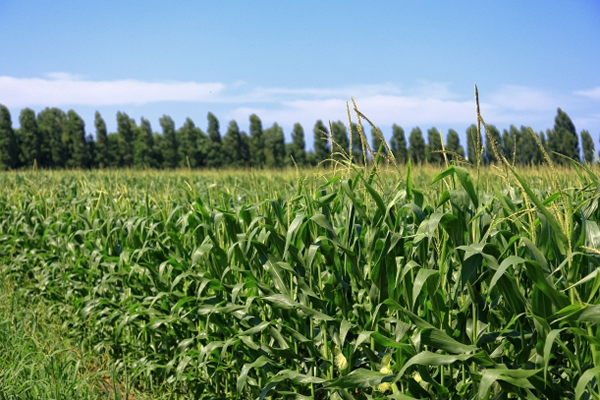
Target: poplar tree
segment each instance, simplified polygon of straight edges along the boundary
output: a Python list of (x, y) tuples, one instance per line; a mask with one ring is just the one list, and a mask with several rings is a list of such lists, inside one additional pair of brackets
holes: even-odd
[(346, 159), (349, 154), (349, 141), (348, 134), (347, 130), (345, 126), (340, 120), (331, 124), (333, 142), (333, 151), (334, 153), (333, 158), (339, 160)]
[(512, 124), (510, 129), (515, 131), (513, 135), (516, 139), (517, 157), (516, 162), (522, 165), (531, 165), (536, 164), (540, 160), (536, 160), (536, 150), (538, 147), (536, 141), (529, 128), (522, 126), (517, 130)]
[(67, 152), (68, 156), (65, 167), (70, 168), (77, 168), (81, 169), (85, 168), (89, 168), (89, 161), (88, 147), (85, 132), (85, 124), (82, 118), (73, 110), (69, 110), (67, 114), (67, 118), (65, 126), (65, 133)]
[(514, 165), (516, 158), (516, 147), (515, 149), (516, 140), (511, 131), (504, 129), (502, 136), (502, 147), (504, 154), (504, 156), (508, 162), (512, 165)]
[(198, 144), (199, 137), (202, 133), (200, 128), (196, 127), (194, 123), (190, 118), (186, 118), (184, 125), (177, 131), (177, 135), (179, 156), (179, 166), (185, 168), (198, 168), (202, 162), (202, 158)]
[(397, 162), (403, 164), (408, 161), (408, 155), (407, 144), (403, 128), (395, 124), (392, 127), (392, 137), (390, 141), (390, 148), (395, 157)]
[(135, 135), (135, 123), (126, 113), (118, 112), (117, 115), (117, 130), (120, 139), (119, 158), (119, 167), (131, 167), (133, 164)]
[(248, 167), (251, 165), (251, 160), (250, 143), (251, 139), (248, 135), (247, 133), (242, 131), (240, 135), (240, 151), (241, 159), (243, 162), (243, 166)]
[[(165, 142), (164, 138), (162, 134), (158, 132), (153, 132), (153, 154), (152, 152), (154, 166), (157, 168), (163, 168), (164, 161), (163, 156), (163, 150), (165, 146)], [(109, 137), (110, 140), (110, 134)]]
[(260, 119), (256, 114), (252, 114), (249, 118), (250, 122), (250, 136), (249, 140), (250, 160), (250, 165), (255, 168), (261, 168), (265, 165), (264, 143), (262, 123)]
[(592, 138), (590, 134), (587, 130), (581, 130), (581, 140), (584, 157), (584, 161), (589, 164), (594, 164), (594, 143)]
[[(546, 142), (543, 130), (538, 134), (534, 132), (538, 140), (534, 138), (533, 149), (534, 154), (533, 159), (533, 165), (541, 165), (545, 162), (545, 158), (542, 147), (547, 153), (545, 143)], [(531, 134), (531, 130), (529, 133)]]
[(554, 162), (561, 164), (568, 163), (568, 160), (554, 153), (562, 154), (574, 160), (579, 161), (579, 149), (578, 136), (574, 125), (567, 113), (558, 108), (553, 129), (548, 137), (548, 146), (552, 153), (550, 155)]
[(306, 163), (306, 146), (304, 134), (304, 129), (300, 123), (295, 123), (291, 135), (292, 139), (291, 154), (294, 159), (295, 163), (299, 166), (304, 166)]
[(2, 170), (13, 169), (17, 167), (18, 160), (17, 157), (18, 151), (16, 137), (12, 125), (12, 121), (10, 112), (6, 106), (0, 104), (0, 167)]
[(264, 131), (264, 144), (265, 166), (268, 168), (280, 168), (284, 166), (285, 148), (285, 143), (283, 130), (276, 122), (272, 126)]
[(245, 161), (242, 155), (242, 139), (238, 124), (235, 120), (231, 120), (228, 127), (227, 131), (223, 137), (222, 142), (222, 154), (225, 161), (226, 165), (239, 168), (245, 166)]
[(413, 164), (418, 164), (422, 163), (426, 161), (425, 143), (421, 129), (418, 127), (414, 127), (411, 131), (409, 138), (409, 145), (408, 152), (409, 158)]
[(107, 129), (105, 122), (100, 113), (101, 112), (95, 111), (95, 119), (94, 123), (96, 131), (95, 152), (95, 157), (94, 164), (99, 168), (107, 168), (111, 163), (109, 150), (108, 145)]
[(381, 152), (381, 154), (387, 154), (387, 149), (384, 144), (383, 146), (382, 140), (380, 135), (382, 134), (381, 130), (378, 128), (371, 127), (371, 128), (372, 149), (374, 156), (379, 152)]
[(313, 129), (314, 141), (313, 145), (315, 153), (315, 161), (318, 163), (322, 162), (326, 160), (330, 157), (330, 153), (328, 137), (328, 131), (324, 124), (323, 124), (322, 120), (318, 120), (315, 124)]
[(136, 169), (154, 168), (158, 166), (155, 159), (154, 138), (150, 122), (146, 118), (142, 117), (138, 128), (134, 145), (134, 159), (133, 164)]
[(477, 134), (477, 126), (473, 124), (467, 128), (467, 154), (469, 162), (474, 166), (479, 162), (484, 161), (481, 159), (482, 155), (483, 143), (481, 133)]
[(162, 130), (162, 147), (161, 151), (163, 160), (162, 161), (163, 168), (172, 169), (177, 168), (179, 164), (178, 144), (174, 121), (169, 115), (163, 115), (159, 120)]
[(450, 129), (447, 136), (447, 140), (445, 148), (446, 148), (447, 154), (449, 160), (460, 160), (465, 158), (465, 154), (463, 146), (460, 143), (460, 138), (458, 133), (454, 130)]
[(438, 165), (442, 164), (443, 160), (442, 149), (442, 138), (439, 131), (435, 127), (428, 130), (428, 143), (426, 149), (427, 161), (431, 164)]
[(64, 168), (66, 164), (68, 156), (68, 151), (66, 143), (63, 136), (67, 119), (66, 114), (61, 110), (57, 108), (47, 108), (38, 113), (37, 122), (40, 133), (45, 139), (49, 145), (47, 160), (49, 160), (47, 166), (51, 168)]
[(207, 154), (207, 166), (211, 168), (217, 168), (223, 166), (223, 155), (221, 150), (222, 144), (219, 122), (215, 115), (209, 112), (207, 116), (208, 122), (207, 135), (208, 133)]
[(353, 162), (359, 165), (364, 165), (363, 145), (361, 137), (359, 130), (359, 127), (357, 123), (352, 122), (350, 126), (350, 136), (352, 139), (352, 147), (351, 151), (352, 151)]
[(38, 127), (35, 113), (31, 108), (26, 108), (21, 111), (19, 119), (20, 123), (20, 157), (21, 165), (28, 167), (30, 167), (34, 165), (43, 166), (44, 162), (41, 158), (41, 136)]
[[(485, 158), (486, 164), (495, 164), (499, 162), (498, 156), (494, 151), (494, 146), (497, 152), (502, 152), (502, 139), (499, 130), (493, 125), (488, 125), (489, 137), (486, 133), (485, 142)], [(493, 144), (491, 140), (493, 140)]]

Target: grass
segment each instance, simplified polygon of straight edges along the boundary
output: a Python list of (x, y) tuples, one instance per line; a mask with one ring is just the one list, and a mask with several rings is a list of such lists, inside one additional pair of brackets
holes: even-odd
[(93, 364), (94, 360), (84, 358), (72, 342), (66, 339), (67, 333), (57, 318), (53, 317), (48, 307), (43, 304), (33, 304), (5, 281), (0, 284), (0, 399), (96, 399), (102, 397), (102, 380), (98, 374), (86, 371), (85, 364)]
[(0, 382), (7, 398), (76, 398), (328, 398), (335, 399), (416, 398), (598, 398), (600, 367), (600, 307), (598, 303), (600, 247), (598, 170), (549, 168), (514, 170), (509, 168), (469, 170), (457, 166), (387, 169), (356, 168), (341, 164), (314, 174), (305, 171), (200, 173), (194, 172), (20, 172), (0, 174), (0, 272), (4, 280), (0, 346), (9, 343), (1, 353)]

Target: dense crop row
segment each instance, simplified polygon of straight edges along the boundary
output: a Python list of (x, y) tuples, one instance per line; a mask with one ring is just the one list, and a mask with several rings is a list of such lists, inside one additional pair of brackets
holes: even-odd
[(210, 398), (394, 398), (598, 398), (600, 373), (599, 290), (600, 232), (598, 228), (600, 183), (592, 171), (548, 175), (504, 173), (471, 176), (466, 169), (451, 167), (434, 177), (413, 171), (375, 174), (364, 170), (345, 170), (332, 175), (303, 177), (247, 173), (215, 175), (183, 173), (13, 173), (0, 176), (0, 271), (35, 299), (48, 302), (85, 349), (109, 354), (123, 381), (136, 390), (157, 391), (162, 383), (176, 394)]

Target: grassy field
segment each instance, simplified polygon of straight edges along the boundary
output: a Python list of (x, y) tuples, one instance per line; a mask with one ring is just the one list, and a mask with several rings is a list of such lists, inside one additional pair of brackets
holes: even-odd
[(505, 398), (592, 399), (600, 396), (600, 321), (599, 290), (600, 232), (598, 227), (600, 182), (597, 169), (468, 169), (452, 167), (376, 170), (343, 167), (334, 171), (232, 172), (17, 172), (0, 174), (0, 304), (0, 398), (238, 398), (347, 399), (406, 398), (499, 399)]

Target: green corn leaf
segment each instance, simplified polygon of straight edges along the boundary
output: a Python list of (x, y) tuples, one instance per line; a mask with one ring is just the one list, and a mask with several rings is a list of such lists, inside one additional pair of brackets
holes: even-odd
[(520, 369), (516, 370), (502, 369), (486, 369), (483, 373), (480, 381), (477, 398), (482, 400), (489, 398), (489, 391), (493, 383), (499, 380), (505, 381), (506, 382), (513, 386), (524, 389), (534, 389), (534, 387), (527, 378), (531, 377), (539, 372), (541, 370), (524, 370)]
[(520, 177), (512, 167), (509, 167), (511, 171), (515, 177), (519, 182), (531, 200), (536, 206), (541, 213), (546, 217), (560, 243), (566, 248), (568, 247), (568, 240), (565, 234), (560, 226), (558, 222), (550, 212), (533, 192), (527, 184), (524, 179)]
[(567, 328), (560, 329), (555, 329), (550, 331), (546, 337), (544, 347), (543, 353), (544, 361), (544, 380), (548, 379), (547, 378), (547, 373), (551, 355), (552, 347), (556, 339), (560, 333)]
[(413, 292), (412, 307), (414, 308), (423, 287), (427, 280), (437, 278), (439, 275), (439, 271), (430, 269), (421, 268), (418, 272), (414, 282), (413, 288)]
[(444, 332), (438, 329), (427, 328), (422, 330), (420, 333), (421, 344), (433, 347), (445, 351), (449, 353), (458, 354), (470, 353), (475, 351), (478, 349), (473, 346), (464, 344), (457, 341), (449, 336)]
[(366, 388), (378, 385), (383, 382), (389, 382), (393, 380), (394, 376), (362, 368), (355, 370), (344, 376), (332, 382), (325, 383), (324, 386), (328, 388), (339, 388), (343, 389), (352, 388)]
[(280, 383), (285, 381), (290, 380), (295, 383), (304, 384), (324, 384), (327, 380), (322, 378), (307, 375), (291, 370), (280, 370), (276, 375), (272, 377), (268, 384), (264, 387), (260, 394), (259, 399), (260, 400), (264, 399), (272, 389), (276, 388)]
[(261, 356), (253, 362), (245, 364), (242, 368), (239, 376), (237, 382), (237, 391), (240, 395), (245, 388), (248, 377), (248, 373), (253, 369), (260, 368), (267, 364), (272, 362), (267, 356)]
[(296, 309), (301, 311), (318, 321), (327, 321), (334, 320), (334, 318), (292, 300), (288, 297), (284, 295), (279, 294), (275, 294), (262, 298), (266, 301), (283, 309), (290, 310)]
[(595, 377), (600, 376), (600, 366), (588, 370), (583, 373), (579, 379), (575, 388), (575, 400), (579, 400), (584, 394), (586, 387), (591, 380)]
[(393, 382), (400, 380), (406, 371), (408, 369), (414, 365), (431, 366), (435, 366), (448, 365), (457, 362), (463, 362), (471, 359), (473, 355), (464, 354), (458, 355), (445, 355), (434, 353), (427, 351), (423, 351), (410, 358), (397, 375)]
[(550, 299), (556, 308), (561, 309), (568, 306), (570, 302), (568, 297), (554, 288), (552, 284), (546, 279), (541, 267), (537, 262), (527, 261), (525, 264), (527, 273), (535, 284), (544, 294), (550, 298)]

